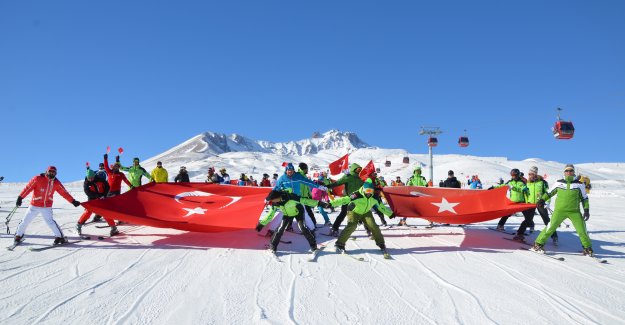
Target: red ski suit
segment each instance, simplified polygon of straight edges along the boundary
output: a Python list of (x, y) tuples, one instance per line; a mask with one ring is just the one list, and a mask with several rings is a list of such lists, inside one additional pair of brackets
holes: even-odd
[(33, 190), (33, 195), (31, 201), (31, 206), (47, 208), (48, 207), (52, 207), (54, 193), (57, 192), (69, 202), (73, 202), (74, 198), (67, 191), (57, 178), (50, 179), (44, 174), (40, 174), (40, 175), (33, 177), (19, 195), (20, 197), (25, 198)]

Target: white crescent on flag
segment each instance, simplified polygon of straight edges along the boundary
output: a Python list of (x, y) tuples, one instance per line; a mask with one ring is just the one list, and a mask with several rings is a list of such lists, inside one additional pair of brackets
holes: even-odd
[[(195, 197), (208, 196), (212, 196), (216, 194), (200, 191), (194, 191), (192, 192), (185, 192), (177, 194), (174, 198), (179, 204), (180, 202), (181, 204), (180, 199), (191, 196)], [(231, 202), (219, 208), (220, 209), (222, 209), (240, 200), (243, 197), (235, 196), (225, 196), (231, 198), (232, 200)]]

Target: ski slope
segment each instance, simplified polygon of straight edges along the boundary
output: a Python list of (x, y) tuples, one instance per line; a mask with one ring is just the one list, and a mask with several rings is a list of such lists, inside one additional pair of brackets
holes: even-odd
[[(274, 260), (264, 249), (269, 240), (252, 230), (230, 233), (208, 234), (130, 225), (120, 226), (122, 235), (100, 241), (94, 238), (109, 232), (87, 224), (82, 231), (95, 239), (37, 252), (28, 249), (52, 243), (52, 234), (41, 218), (36, 218), (27, 231), (26, 241), (13, 251), (0, 249), (0, 323), (7, 324), (319, 324), (518, 324), (536, 323), (557, 324), (625, 324), (625, 227), (622, 216), (625, 206), (625, 168), (618, 164), (591, 163), (575, 166), (592, 178), (593, 189), (590, 195), (591, 216), (587, 227), (596, 253), (609, 261), (604, 265), (579, 254), (581, 247), (574, 230), (563, 225), (560, 229), (558, 247), (547, 244), (545, 249), (566, 259), (558, 261), (520, 249), (521, 244), (502, 239), (510, 236), (490, 230), (496, 220), (463, 228), (450, 226), (425, 229), (423, 220), (409, 219), (418, 228), (396, 227), (382, 230), (393, 260), (386, 260), (361, 228), (347, 244), (347, 251), (365, 259), (363, 263), (333, 252), (335, 238), (317, 235), (319, 243), (328, 246), (319, 254), (316, 262), (308, 262), (307, 244), (302, 235), (286, 233), (283, 239), (294, 243), (279, 245), (279, 261)], [(453, 169), (460, 180), (466, 175), (479, 174), (486, 186), (507, 175), (510, 167), (524, 171), (536, 164), (541, 172), (557, 177), (564, 163), (539, 160), (510, 161), (505, 158), (444, 155), (435, 157), (435, 174)], [(410, 155), (411, 164), (401, 164), (402, 151), (393, 156), (383, 149), (360, 149), (349, 158), (364, 165), (370, 159), (381, 161), (393, 159), (392, 167), (381, 169), (388, 180), (399, 174), (404, 180), (419, 161), (426, 162), (426, 155)], [(73, 228), (83, 210), (72, 206), (57, 195), (54, 210), (56, 220), (72, 240), (77, 238)], [(1, 183), (0, 188), (0, 221), (7, 215), (25, 183)], [(65, 185), (78, 200), (86, 200), (80, 181)], [(30, 195), (9, 224), (13, 233), (30, 202)], [(325, 152), (302, 159), (320, 166), (333, 155)], [(240, 165), (253, 164), (251, 153), (230, 153), (240, 155)], [(523, 219), (514, 216), (507, 223), (508, 230), (514, 230)], [(278, 168), (264, 163), (270, 156), (255, 161), (259, 169)], [(3, 246), (11, 245), (12, 237), (3, 231), (0, 240)], [(544, 227), (536, 217), (537, 230)], [(317, 233), (328, 233), (327, 227)], [(536, 239), (537, 231), (529, 239)]]

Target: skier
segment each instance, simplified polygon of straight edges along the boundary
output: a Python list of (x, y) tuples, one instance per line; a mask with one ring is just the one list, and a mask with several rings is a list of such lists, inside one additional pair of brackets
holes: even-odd
[[(328, 188), (331, 188), (342, 185), (344, 184), (345, 188), (344, 192), (347, 198), (353, 193), (357, 192), (362, 186), (364, 182), (360, 179), (359, 174), (362, 170), (362, 167), (356, 163), (352, 163), (349, 168), (349, 173), (343, 176), (337, 181), (327, 185)], [(332, 230), (330, 232), (331, 236), (337, 237), (339, 233), (339, 228), (341, 224), (347, 215), (348, 206), (349, 202), (348, 203), (341, 205), (341, 209), (332, 226)], [(335, 207), (338, 205), (331, 205)]]
[(142, 185), (142, 176), (145, 176), (148, 180), (153, 181), (152, 177), (150, 175), (139, 163), (141, 161), (136, 156), (133, 160), (133, 166), (129, 167), (120, 167), (120, 170), (128, 172), (128, 179), (133, 186), (134, 187), (138, 187)]
[(269, 176), (266, 172), (265, 174), (264, 172), (263, 177), (260, 183), (260, 187), (271, 187), (271, 183), (269, 179)]
[(271, 236), (269, 252), (275, 254), (281, 238), (289, 223), (295, 218), (303, 234), (307, 240), (310, 246), (310, 252), (314, 252), (318, 249), (315, 238), (310, 229), (304, 223), (304, 209), (303, 205), (312, 206), (327, 206), (327, 203), (300, 197), (292, 193), (286, 191), (272, 190), (265, 199), (272, 205), (270, 212), (258, 222), (255, 230), (259, 231), (272, 220), (277, 211), (282, 212), (283, 218), (278, 230)]
[(278, 174), (276, 173), (274, 173), (271, 180), (270, 181), (270, 187), (274, 188), (276, 186), (278, 179)]
[[(526, 185), (528, 189), (528, 193), (526, 196), (526, 203), (537, 204), (536, 208), (532, 208), (522, 211), (524, 219), (519, 228), (516, 235), (513, 239), (522, 242), (524, 241), (524, 234), (528, 226), (533, 232), (533, 227), (534, 225), (533, 220), (535, 212), (537, 209), (546, 227), (549, 224), (550, 220), (548, 213), (545, 207), (545, 203), (542, 199), (543, 195), (549, 190), (546, 184), (538, 175), (538, 167), (532, 166), (528, 173), (528, 182)], [(557, 244), (558, 240), (557, 232), (554, 232), (551, 237), (554, 244)]]
[[(525, 202), (525, 195), (530, 192), (526, 185), (523, 181), (521, 177), (521, 173), (518, 168), (513, 168), (510, 172), (511, 179), (505, 183), (501, 185), (493, 186), (496, 188), (505, 186), (509, 187), (510, 195), (510, 200), (516, 203), (521, 203)], [(506, 230), (504, 227), (507, 220), (511, 215), (509, 215), (501, 218), (498, 223), (497, 230), (502, 232)]]
[[(298, 173), (302, 175), (302, 178), (306, 179), (314, 184), (319, 186), (318, 189), (322, 191), (327, 193), (327, 188), (324, 186), (317, 183), (311, 181), (307, 176), (308, 171), (308, 167), (306, 163), (302, 162), (298, 165)], [(301, 198), (311, 198), (312, 196), (311, 191), (311, 187), (304, 183), (300, 183), (300, 188)], [(306, 212), (312, 221), (316, 229), (316, 219), (313, 211), (310, 206), (304, 206)]]
[(470, 181), (469, 180), (469, 185), (471, 189), (482, 189), (483, 187), (481, 181), (478, 176), (479, 175), (474, 175)]
[(108, 162), (108, 154), (104, 154), (104, 166), (108, 177), (108, 181), (110, 188), (107, 197), (112, 197), (121, 194), (121, 181), (125, 182), (131, 189), (134, 187), (120, 170), (119, 156), (116, 157), (116, 163), (109, 167)]
[[(317, 188), (313, 188), (311, 192), (311, 198), (318, 201), (323, 201), (328, 202), (328, 193)], [(321, 214), (325, 221), (324, 226), (331, 226), (332, 224), (327, 214), (322, 206), (317, 207), (319, 213)], [(315, 183), (321, 185), (326, 185), (326, 180), (323, 174), (320, 173)]]
[(174, 181), (175, 183), (182, 182), (189, 182), (190, 180), (185, 166), (181, 166), (178, 174), (175, 178)]
[[(84, 191), (88, 198), (88, 201), (105, 198), (109, 192), (110, 186), (106, 180), (100, 178), (95, 176), (95, 173), (91, 170), (87, 168), (87, 173), (83, 185)], [(76, 229), (79, 235), (82, 235), (82, 228), (86, 221), (88, 220), (92, 213), (91, 211), (85, 209), (85, 212), (81, 216), (77, 222)], [(104, 217), (104, 219), (111, 228), (110, 234), (112, 236), (119, 233), (115, 225), (115, 221)], [(96, 219), (94, 216), (94, 222)]]
[[(406, 183), (406, 186), (421, 186), (428, 187), (428, 184), (425, 178), (421, 175), (422, 171), (421, 167), (417, 166), (413, 171), (413, 174)], [(399, 221), (398, 226), (407, 226), (407, 221), (406, 223), (407, 218), (405, 217)], [(430, 225), (431, 227), (434, 223), (430, 221)]]
[(101, 163), (99, 164), (99, 168), (96, 172), (95, 170), (95, 177), (98, 178), (102, 179), (106, 181), (107, 181), (107, 174), (103, 163)]
[(48, 226), (53, 232), (55, 236), (54, 243), (55, 245), (67, 243), (67, 239), (64, 236), (59, 226), (54, 219), (52, 207), (55, 192), (57, 192), (69, 202), (77, 208), (81, 203), (73, 198), (58, 179), (56, 178), (57, 170), (55, 166), (49, 166), (46, 170), (46, 172), (32, 178), (17, 198), (16, 205), (18, 207), (22, 205), (22, 201), (31, 191), (33, 194), (31, 204), (16, 231), (14, 239), (14, 244), (19, 244), (23, 239), (26, 229), (32, 220), (39, 214), (41, 214)]
[[(575, 170), (573, 165), (567, 164), (564, 170), (564, 178), (557, 181), (549, 191), (543, 195), (541, 203), (550, 198), (557, 195), (553, 213), (549, 225), (543, 229), (535, 241), (534, 246), (530, 249), (540, 253), (544, 253), (544, 245), (547, 240), (556, 230), (561, 223), (566, 219), (570, 219), (580, 239), (583, 249), (583, 254), (593, 256), (592, 243), (587, 233), (586, 224), (590, 216), (589, 211), (589, 200), (585, 190), (584, 184), (575, 180)], [(583, 217), (580, 212), (580, 202), (584, 208)]]
[(151, 172), (151, 178), (157, 183), (167, 183), (168, 181), (168, 173), (166, 169), (162, 167), (162, 162), (158, 160), (156, 168), (154, 168)]
[(226, 169), (225, 168), (221, 168), (223, 169), (220, 169), (220, 175), (222, 178), (222, 184), (230, 184), (230, 178), (229, 174), (226, 173)]
[(342, 254), (345, 250), (345, 245), (350, 236), (356, 228), (359, 222), (364, 222), (371, 231), (376, 244), (382, 251), (386, 259), (390, 257), (387, 252), (383, 236), (373, 217), (371, 210), (376, 207), (391, 219), (395, 217), (394, 213), (384, 205), (380, 204), (378, 200), (372, 196), (375, 190), (374, 185), (371, 180), (367, 180), (359, 190), (347, 196), (331, 201), (330, 204), (334, 206), (344, 206), (349, 205), (349, 212), (347, 212), (348, 222), (346, 226), (341, 232), (335, 244), (336, 251)]
[[(316, 184), (304, 176), (300, 173), (296, 173), (294, 167), (292, 163), (288, 163), (285, 168), (285, 172), (278, 180), (276, 186), (272, 189), (280, 191), (286, 191), (297, 195), (302, 197), (302, 190), (310, 192), (310, 188), (317, 188), (323, 191), (327, 191), (327, 188), (324, 186)], [(316, 227), (314, 222), (310, 227), (314, 231)], [(287, 230), (292, 231), (292, 226), (290, 223)], [(307, 219), (313, 220), (309, 215)]]
[(454, 175), (454, 171), (453, 170), (449, 170), (448, 173), (448, 178), (443, 182), (442, 183), (441, 187), (450, 188), (461, 188), (461, 184), (460, 183)]

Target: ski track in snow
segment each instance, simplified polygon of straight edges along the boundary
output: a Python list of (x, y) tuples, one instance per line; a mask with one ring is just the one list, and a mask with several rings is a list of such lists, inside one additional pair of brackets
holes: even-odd
[[(190, 253), (185, 251), (185, 254), (178, 259), (176, 264), (170, 269), (169, 265), (165, 266), (165, 269), (161, 271), (163, 274), (158, 278), (153, 281), (151, 285), (138, 296), (127, 311), (118, 319), (113, 324), (123, 324), (136, 310), (138, 305), (142, 302), (146, 295), (152, 291), (152, 289), (162, 282), (163, 279), (169, 275), (174, 271), (179, 268), (182, 263), (186, 257)], [(151, 275), (146, 277), (146, 279), (152, 279)], [(161, 270), (156, 270), (153, 274), (157, 272)]]
[(37, 318), (34, 322), (34, 325), (44, 320), (48, 315), (61, 306), (65, 304), (84, 293), (90, 291), (94, 291), (98, 288), (122, 276), (132, 268), (137, 265), (150, 250), (151, 249), (147, 249), (136, 259), (127, 266), (127, 267), (117, 274), (105, 280), (99, 282), (86, 289), (83, 290), (75, 294), (56, 303), (46, 311)]
[[(567, 318), (572, 322), (580, 324), (585, 324), (589, 322), (595, 324), (600, 324), (592, 315), (578, 308), (577, 305), (570, 303), (570, 298), (566, 294), (562, 294), (550, 287), (547, 287), (535, 278), (521, 272), (515, 269), (472, 252), (467, 252), (468, 255), (474, 256), (482, 260), (491, 265), (500, 271), (514, 282), (536, 293), (536, 296), (550, 304), (553, 308), (563, 319)], [(596, 281), (597, 279), (566, 264), (556, 261), (551, 261), (554, 268), (564, 268), (568, 271), (584, 277), (590, 281)], [(608, 313), (603, 309), (585, 302), (584, 306), (590, 308), (594, 311), (602, 314), (618, 322), (624, 321)], [(435, 240), (444, 243), (454, 245), (453, 243), (441, 238), (435, 238)], [(516, 253), (520, 253), (525, 256), (530, 256), (522, 251), (513, 251)], [(615, 283), (615, 285), (622, 286), (622, 283)], [(622, 292), (622, 288), (614, 288), (616, 289)], [(527, 284), (532, 282), (533, 285)]]
[[(388, 279), (383, 274), (376, 270), (376, 265), (384, 265), (404, 273), (406, 279), (411, 278), (405, 271), (401, 270), (392, 264), (397, 260), (387, 260), (379, 261), (374, 258), (372, 254), (366, 253), (367, 257), (370, 258), (371, 270), (379, 276), (379, 281), (384, 281)], [(408, 300), (393, 286), (388, 286), (393, 293), (409, 308), (422, 319), (426, 321), (430, 324), (437, 324), (434, 320), (424, 314), (414, 305)], [(359, 249), (363, 248), (355, 242), (354, 243)], [(393, 272), (388, 274), (393, 274), (396, 276)], [(399, 288), (403, 287), (400, 284)], [(401, 283), (401, 279), (399, 282)]]

